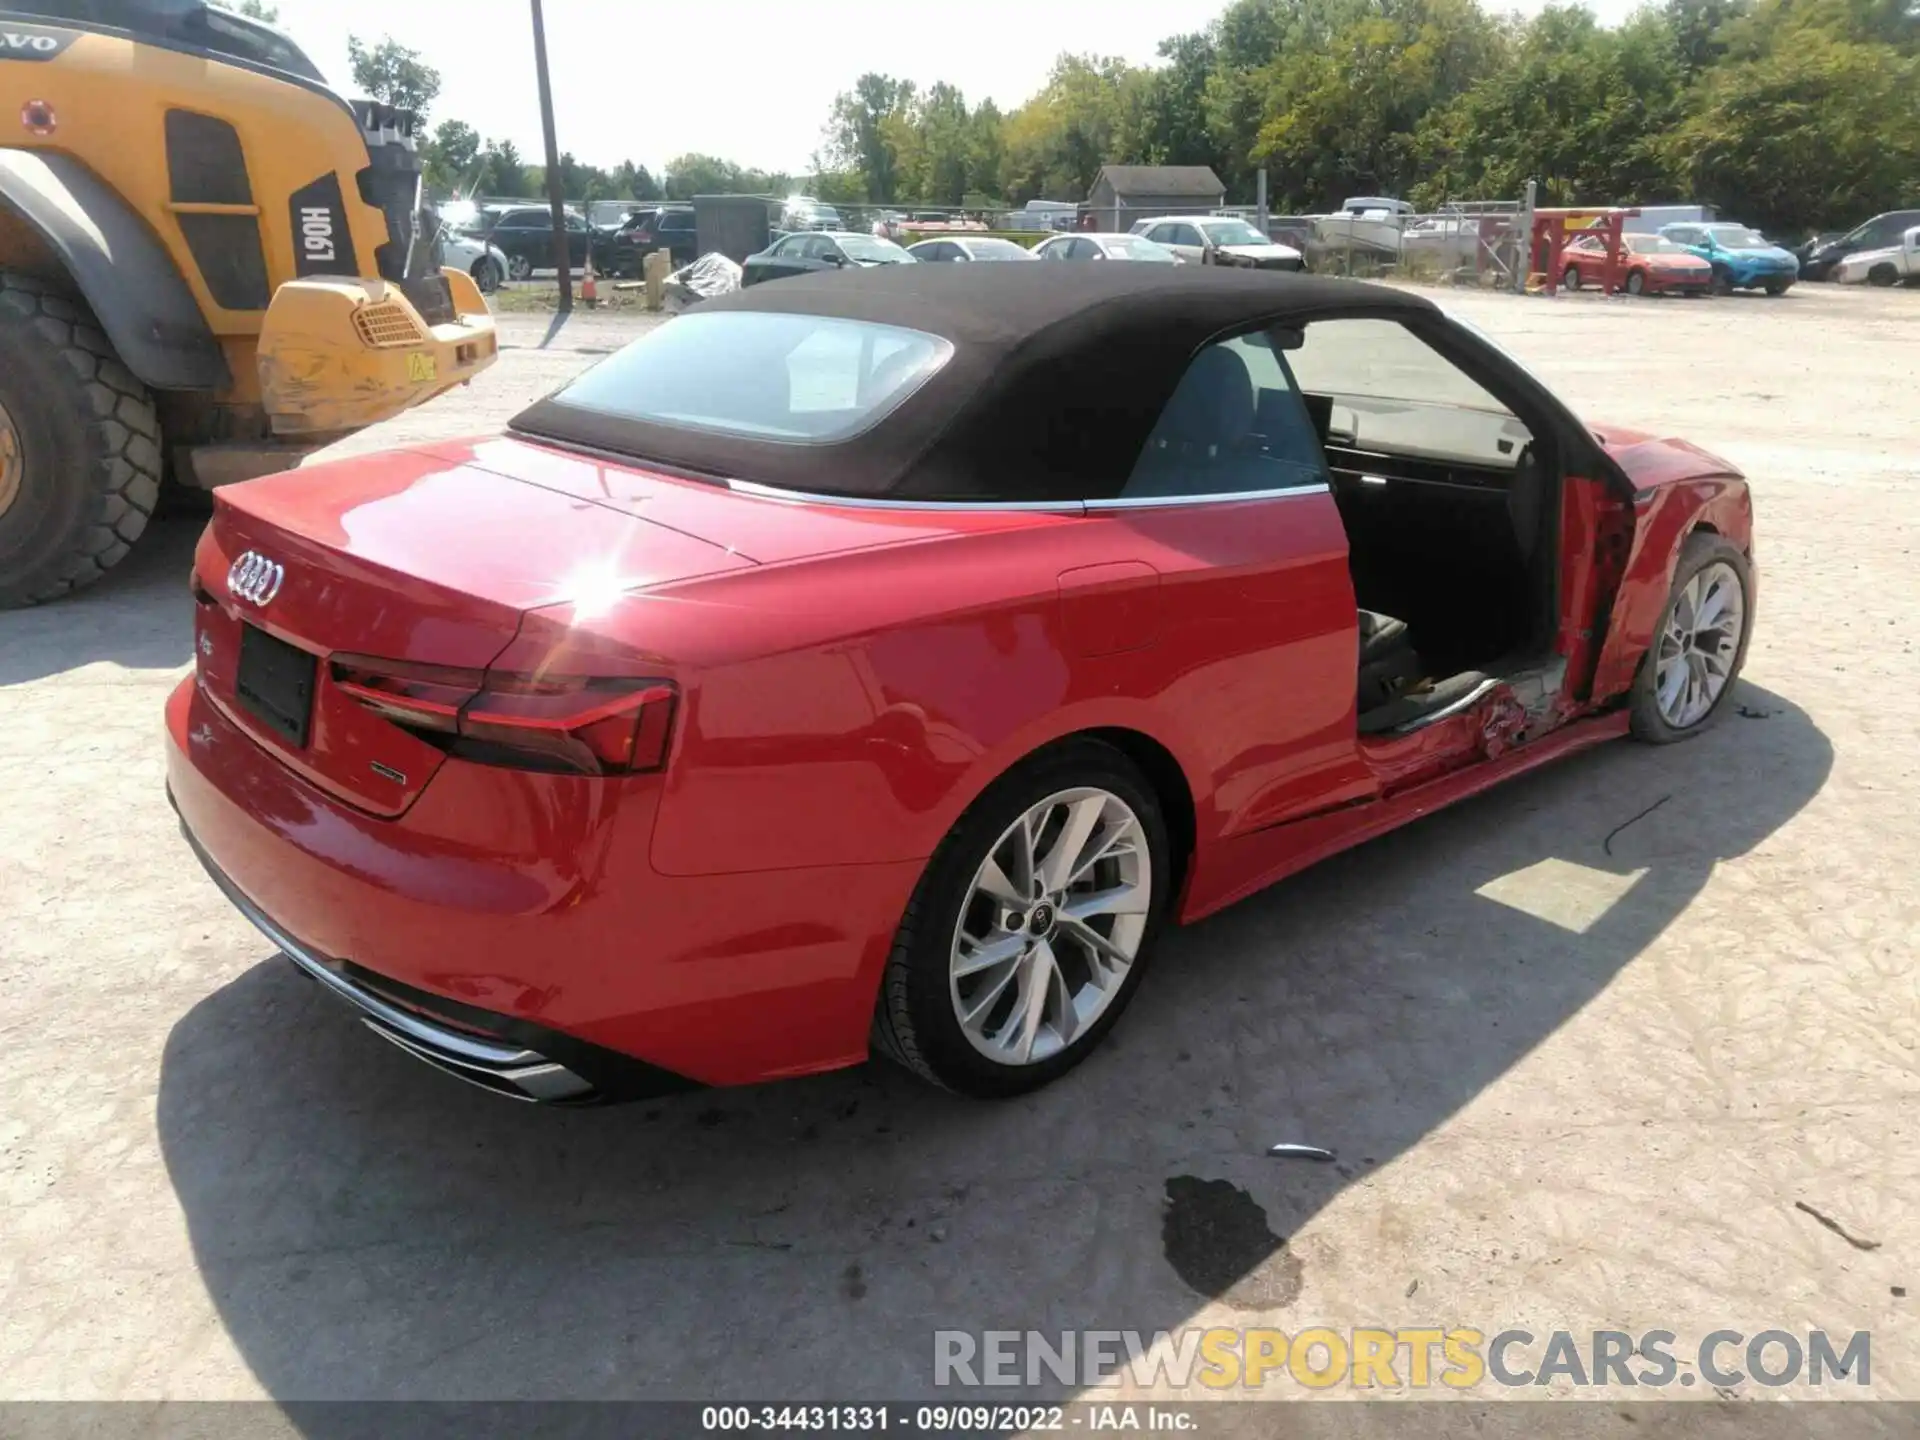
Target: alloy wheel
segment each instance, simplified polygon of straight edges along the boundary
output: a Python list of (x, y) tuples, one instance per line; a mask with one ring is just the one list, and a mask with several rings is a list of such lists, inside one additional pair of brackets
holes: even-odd
[(24, 464), (22, 448), (18, 433), (10, 416), (4, 406), (0, 406), (0, 515), (4, 515), (12, 506), (20, 493)]
[(531, 261), (522, 255), (510, 256), (508, 270), (510, 279), (517, 281), (525, 281), (531, 277), (533, 267)]
[(1645, 278), (1641, 271), (1636, 270), (1629, 273), (1625, 287), (1628, 294), (1638, 296), (1644, 292), (1645, 284)]
[(1719, 700), (1730, 679), (1739, 654), (1744, 625), (1744, 594), (1739, 577), (1730, 565), (1720, 561), (1702, 568), (1690, 579), (1672, 604), (1656, 650), (1655, 692), (1661, 717), (1676, 730), (1688, 729), (1704, 720)]
[(1003, 832), (978, 868), (962, 904), (950, 951), (950, 995), (961, 1029), (976, 1051), (1009, 1067), (1038, 1064), (1063, 1051), (1095, 1024), (1120, 993), (1142, 945), (1152, 907), (1154, 877), (1150, 848), (1139, 818), (1125, 801), (1105, 789), (1084, 786), (1055, 793), (1028, 809)]

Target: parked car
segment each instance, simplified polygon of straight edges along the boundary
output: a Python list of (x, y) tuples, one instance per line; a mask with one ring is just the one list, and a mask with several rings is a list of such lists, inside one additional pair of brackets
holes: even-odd
[[(822, 275), (716, 297), (585, 371), (490, 438), (350, 457), (220, 490), (193, 562), (194, 665), (166, 702), (165, 779), (190, 844), (234, 904), (307, 975), (407, 1053), (503, 1094), (574, 1103), (820, 1072), (881, 1054), (957, 1092), (1007, 1096), (1056, 1079), (1101, 1043), (1136, 993), (1164, 928), (1200, 919), (1324, 857), (1574, 752), (1629, 734), (1656, 744), (1695, 737), (1731, 707), (1756, 605), (1749, 489), (1734, 466), (1684, 442), (1588, 425), (1502, 349), (1419, 294), (1345, 281), (1197, 267), (878, 267), (856, 285)], [(1738, 763), (1737, 739), (1699, 763)]]
[(1724, 294), (1739, 289), (1764, 289), (1768, 295), (1782, 296), (1798, 277), (1798, 261), (1794, 255), (1745, 225), (1718, 222), (1709, 224), (1668, 224), (1659, 233), (1710, 264), (1712, 290)]
[[(1712, 264), (1673, 240), (1658, 234), (1626, 233), (1622, 236), (1621, 272), (1617, 281), (1627, 294), (1706, 294), (1714, 284)], [(1604, 284), (1607, 265), (1606, 243), (1599, 236), (1587, 236), (1569, 243), (1564, 253), (1566, 267), (1561, 283), (1569, 290)]]
[(688, 203), (636, 208), (624, 222), (601, 240), (596, 248), (596, 266), (606, 274), (639, 276), (645, 255), (656, 250), (668, 250), (674, 268), (690, 263), (698, 256), (697, 229), (694, 207)]
[(1051, 261), (1121, 260), (1161, 264), (1180, 264), (1179, 257), (1169, 249), (1141, 236), (1108, 232), (1060, 234), (1040, 243), (1032, 253), (1036, 259)]
[(495, 245), (477, 236), (464, 233), (443, 231), (440, 238), (444, 267), (466, 271), (484, 295), (494, 293), (509, 275), (509, 261), (505, 254)]
[(743, 267), (741, 286), (819, 271), (916, 263), (914, 256), (893, 241), (857, 232), (813, 232), (787, 234), (764, 250), (748, 257)]
[(785, 201), (776, 228), (786, 232), (807, 231), (839, 231), (845, 228), (843, 218), (833, 206), (807, 196), (792, 196)]
[(1900, 210), (1877, 215), (1844, 235), (1808, 241), (1796, 252), (1800, 265), (1800, 279), (1823, 280), (1834, 278), (1833, 271), (1846, 258), (1861, 251), (1886, 249), (1898, 247), (1905, 232), (1920, 223), (1920, 210)]
[(1876, 249), (1857, 251), (1846, 256), (1831, 271), (1832, 278), (1843, 283), (1865, 283), (1882, 286), (1920, 283), (1920, 222), (1905, 231), (1894, 245)]
[(1129, 232), (1164, 246), (1184, 262), (1296, 271), (1305, 267), (1301, 250), (1275, 242), (1243, 220), (1234, 217), (1168, 216), (1147, 218), (1134, 223)]
[[(483, 237), (505, 256), (510, 280), (526, 280), (537, 269), (552, 269), (554, 264), (551, 210), (547, 207), (524, 206), (493, 212), (488, 215)], [(593, 231), (584, 218), (568, 211), (565, 216), (569, 262), (574, 267), (584, 267), (593, 237)]]
[(927, 239), (907, 247), (908, 253), (921, 262), (1029, 261), (1035, 258), (1030, 249), (1015, 242), (996, 237), (957, 236), (949, 238)]

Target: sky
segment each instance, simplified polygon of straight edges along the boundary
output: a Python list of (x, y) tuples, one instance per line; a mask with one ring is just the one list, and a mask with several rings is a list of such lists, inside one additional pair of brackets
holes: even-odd
[[(609, 167), (629, 158), (658, 173), (673, 156), (700, 151), (756, 168), (799, 174), (808, 170), (834, 96), (866, 71), (958, 86), (971, 104), (989, 98), (1008, 110), (1032, 96), (1061, 52), (1097, 52), (1147, 64), (1166, 36), (1204, 28), (1227, 0), (967, 0), (941, 5), (919, 0), (694, 0), (659, 6), (639, 0), (544, 0), (559, 146), (584, 162)], [(429, 120), (463, 119), (487, 138), (510, 138), (530, 162), (543, 159), (528, 0), (276, 0), (281, 23), (339, 90), (351, 90), (346, 37), (395, 37), (441, 71), (443, 86)], [(1588, 0), (1603, 21), (1618, 21), (1636, 0)], [(1512, 9), (1537, 10), (1541, 0), (1508, 0)]]

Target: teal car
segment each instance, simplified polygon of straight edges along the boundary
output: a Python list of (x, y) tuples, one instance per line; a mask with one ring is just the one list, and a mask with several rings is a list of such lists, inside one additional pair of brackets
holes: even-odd
[(1782, 295), (1799, 277), (1799, 261), (1792, 253), (1745, 226), (1731, 223), (1676, 223), (1663, 226), (1658, 233), (1712, 264), (1714, 293), (1725, 294), (1737, 289), (1763, 289), (1770, 295)]

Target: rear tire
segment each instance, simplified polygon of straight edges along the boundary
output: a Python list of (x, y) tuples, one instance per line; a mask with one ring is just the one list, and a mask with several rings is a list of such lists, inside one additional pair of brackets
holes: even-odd
[[(934, 853), (904, 913), (880, 987), (872, 1031), (873, 1050), (934, 1084), (978, 1098), (1007, 1097), (1039, 1088), (1073, 1068), (1100, 1044), (1136, 993), (1169, 903), (1175, 874), (1161, 804), (1135, 765), (1110, 745), (1078, 739), (1043, 752), (1001, 777), (974, 802)], [(995, 1021), (1001, 1004), (980, 999), (1000, 966), (981, 966), (963, 978), (957, 964), (963, 924), (977, 931), (983, 901), (990, 916), (999, 903), (981, 889), (981, 878), (1018, 823), (1065, 792), (1076, 796), (1059, 804), (1060, 829), (1041, 832), (1061, 844), (1072, 807), (1097, 794), (1111, 803), (1079, 853), (1093, 853), (1129, 830), (1120, 817), (1129, 811), (1145, 853), (1131, 850), (1134, 891), (1146, 880), (1143, 908), (1114, 916), (1106, 934), (1125, 948), (1124, 919), (1139, 919), (1124, 977), (1106, 987), (1085, 988), (1090, 978), (1084, 949), (1064, 919), (1048, 926), (1040, 912), (1067, 913), (1045, 894), (1020, 902), (1022, 920), (1050, 932), (1045, 971), (1088, 1012), (1087, 1020), (1045, 1024), (1043, 1041), (1026, 1045), (1036, 1059), (1005, 1052), (1014, 1064), (990, 1058), (993, 1041), (1017, 1029), (1027, 973), (1016, 967), (997, 982), (1013, 1012)], [(1125, 876), (1102, 876), (1106, 860), (1088, 868), (1085, 884), (1115, 895), (1129, 883)], [(965, 986), (965, 1003), (986, 1005), (968, 1029), (960, 1018)], [(1018, 928), (988, 945), (972, 945), (970, 960), (1023, 933)], [(1044, 840), (1031, 847), (1042, 872), (1049, 848)], [(1042, 1006), (1051, 1007), (1056, 992), (1041, 978)], [(1024, 883), (1014, 871), (1005, 871), (1001, 881)]]
[[(148, 392), (120, 361), (83, 300), (67, 288), (27, 274), (5, 271), (0, 272), (0, 405), (11, 428), (13, 454), (0, 475), (0, 609), (31, 605), (59, 597), (96, 580), (120, 561), (146, 528), (158, 499), (162, 474), (159, 422)], [(0, 432), (0, 452), (10, 443)]]
[(515, 281), (525, 281), (531, 278), (533, 268), (532, 263), (527, 257), (519, 255), (509, 256), (508, 263), (508, 278)]
[(1710, 287), (1711, 292), (1718, 296), (1730, 295), (1734, 289), (1730, 272), (1723, 267), (1716, 265), (1713, 269)]
[(1867, 278), (1869, 284), (1878, 287), (1893, 287), (1900, 278), (1899, 273), (1893, 265), (1884, 263), (1875, 266), (1869, 273)]
[(477, 287), (482, 294), (492, 294), (498, 291), (504, 279), (499, 266), (491, 257), (483, 256), (473, 264), (471, 274)]
[[(1629, 695), (1631, 734), (1643, 741), (1661, 745), (1691, 738), (1710, 728), (1722, 716), (1736, 687), (1749, 644), (1753, 618), (1751, 568), (1744, 553), (1715, 533), (1697, 532), (1686, 540), (1676, 565), (1667, 603)], [(1724, 668), (1724, 681), (1700, 714), (1687, 714), (1685, 704), (1663, 703), (1660, 674), (1671, 649), (1680, 653), (1682, 660), (1689, 645), (1669, 646), (1669, 637), (1682, 630), (1695, 639), (1691, 648), (1716, 654), (1718, 664)], [(1737, 586), (1738, 636), (1719, 638), (1715, 626), (1696, 624), (1698, 617), (1683, 614), (1690, 584), (1708, 571), (1701, 598), (1710, 598), (1713, 583), (1731, 579)], [(1703, 665), (1697, 672), (1704, 678), (1708, 671)]]
[(1764, 283), (1765, 293), (1772, 297), (1779, 297), (1785, 295), (1791, 283), (1783, 280), (1772, 280)]

